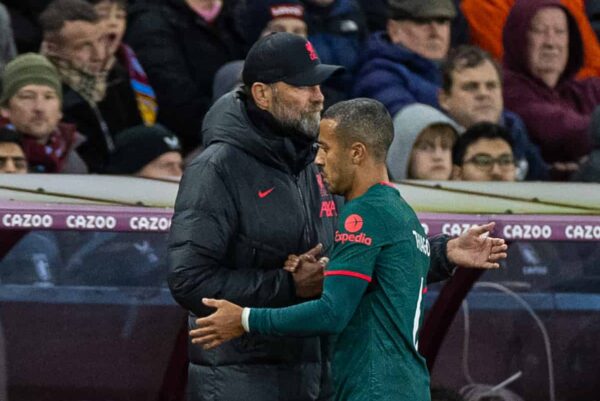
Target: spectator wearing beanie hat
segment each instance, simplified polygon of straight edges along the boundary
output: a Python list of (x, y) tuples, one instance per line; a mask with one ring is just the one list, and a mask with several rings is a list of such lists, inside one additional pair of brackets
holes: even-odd
[(119, 134), (115, 143), (115, 152), (110, 156), (106, 172), (110, 174), (132, 175), (146, 178), (165, 179), (180, 179), (182, 175), (182, 166), (181, 145), (176, 135), (161, 125), (157, 124), (153, 126), (139, 126), (128, 129)]
[(0, 100), (1, 126), (19, 133), (22, 137), (23, 148), (28, 159), (31, 172), (52, 173), (87, 173), (87, 167), (75, 150), (84, 140), (72, 124), (61, 123), (62, 89), (61, 82), (56, 68), (42, 55), (31, 53), (27, 53), (16, 58), (7, 64), (2, 76), (3, 88)]
[[(265, 0), (261, 1), (251, 0), (240, 1), (235, 11), (236, 21), (248, 47), (252, 46), (258, 39), (272, 32), (286, 32), (296, 34), (307, 38), (307, 25), (304, 19), (304, 6), (297, 0)], [(235, 60), (224, 65), (216, 72), (213, 84), (213, 102), (226, 93), (241, 85), (241, 75), (244, 65), (244, 60)]]

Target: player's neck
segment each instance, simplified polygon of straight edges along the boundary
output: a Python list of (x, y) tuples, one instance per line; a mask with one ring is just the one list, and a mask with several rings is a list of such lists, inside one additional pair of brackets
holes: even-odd
[(389, 178), (387, 168), (384, 163), (363, 167), (356, 173), (352, 187), (349, 192), (345, 196), (345, 200), (349, 201), (363, 195), (373, 186), (382, 182), (388, 182)]

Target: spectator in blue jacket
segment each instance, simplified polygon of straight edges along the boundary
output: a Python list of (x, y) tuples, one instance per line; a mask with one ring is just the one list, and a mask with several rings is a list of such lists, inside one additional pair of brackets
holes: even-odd
[(545, 163), (537, 146), (530, 141), (524, 124), (518, 115), (503, 109), (502, 84), (502, 77), (500, 68), (488, 53), (475, 46), (460, 46), (449, 54), (448, 58), (442, 65), (442, 84), (439, 94), (439, 102), (442, 109), (465, 130), (480, 122), (488, 122), (498, 124), (504, 127), (509, 131), (514, 147), (514, 155), (516, 162), (516, 179), (521, 180), (545, 180), (549, 178), (549, 165)]
[(404, 106), (414, 103), (424, 103), (438, 108), (437, 93), (441, 82), (438, 63), (446, 57), (450, 43), (450, 23), (457, 13), (452, 0), (389, 0), (390, 15), (385, 32), (376, 32), (370, 36), (360, 62), (352, 95), (374, 98), (382, 102), (393, 116)]

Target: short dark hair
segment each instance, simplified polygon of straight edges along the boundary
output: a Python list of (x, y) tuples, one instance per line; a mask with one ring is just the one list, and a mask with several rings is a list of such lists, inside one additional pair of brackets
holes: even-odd
[(52, 36), (56, 37), (67, 21), (83, 21), (93, 23), (101, 21), (93, 6), (89, 3), (83, 0), (53, 0), (39, 16), (39, 21), (45, 38)]
[(6, 128), (0, 128), (0, 143), (14, 143), (18, 145), (22, 148), (23, 148), (21, 135), (18, 133), (10, 129)]
[(514, 153), (514, 144), (509, 131), (500, 125), (488, 122), (482, 122), (473, 125), (462, 134), (458, 139), (453, 148), (452, 156), (453, 164), (458, 166), (462, 166), (467, 149), (474, 143), (482, 139), (500, 139), (508, 143), (513, 153)]
[(502, 72), (500, 67), (496, 61), (491, 56), (488, 52), (476, 46), (468, 45), (462, 45), (452, 50), (451, 50), (441, 67), (442, 79), (442, 88), (445, 93), (450, 93), (453, 85), (453, 79), (452, 74), (456, 71), (460, 71), (467, 68), (476, 68), (488, 60), (494, 67), (501, 82), (502, 80)]
[(392, 119), (389, 113), (383, 104), (376, 100), (367, 98), (358, 98), (340, 102), (333, 105), (326, 110), (322, 118), (336, 121), (335, 133), (340, 136), (344, 143), (349, 144), (356, 142), (364, 143), (372, 152), (374, 157), (377, 161), (384, 161), (394, 136), (394, 129)]

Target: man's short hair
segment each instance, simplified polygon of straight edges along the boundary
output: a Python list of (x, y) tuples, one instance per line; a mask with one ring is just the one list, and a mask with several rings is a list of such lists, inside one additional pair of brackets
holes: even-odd
[(18, 133), (10, 129), (6, 128), (0, 128), (0, 144), (5, 143), (12, 143), (16, 144), (21, 147), (22, 150), (23, 148), (21, 135)]
[(58, 34), (64, 26), (66, 22), (73, 21), (83, 21), (93, 23), (101, 21), (93, 6), (89, 3), (83, 0), (53, 0), (40, 15), (39, 20), (45, 39), (58, 39)]
[(513, 153), (514, 153), (514, 144), (509, 131), (500, 125), (488, 122), (482, 122), (473, 125), (460, 136), (454, 146), (452, 154), (453, 165), (462, 166), (467, 149), (474, 143), (482, 139), (486, 139), (490, 140), (499, 139), (508, 143)]
[(485, 61), (489, 61), (494, 67), (501, 82), (502, 80), (502, 72), (500, 67), (496, 61), (492, 58), (490, 54), (477, 46), (467, 45), (462, 45), (452, 50), (451, 50), (441, 67), (442, 77), (442, 88), (445, 93), (450, 93), (453, 85), (453, 79), (452, 74), (468, 68), (474, 68), (482, 65)]
[(377, 161), (384, 161), (394, 136), (394, 129), (392, 119), (389, 113), (383, 104), (373, 99), (365, 98), (358, 98), (340, 102), (333, 105), (326, 110), (322, 118), (334, 120), (336, 123), (335, 132), (345, 144), (349, 145), (355, 142), (361, 142), (370, 150)]

